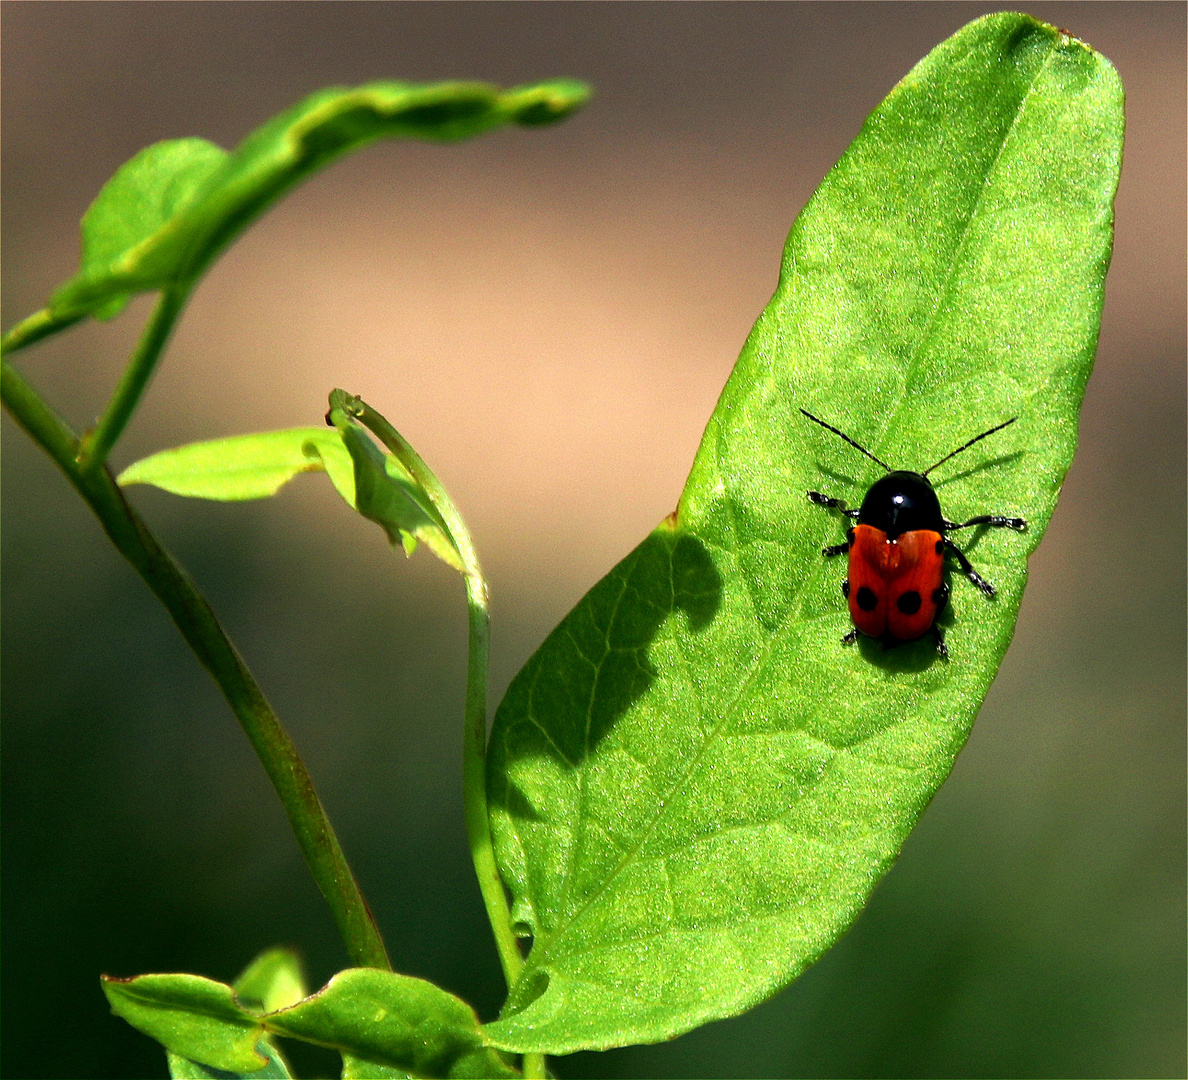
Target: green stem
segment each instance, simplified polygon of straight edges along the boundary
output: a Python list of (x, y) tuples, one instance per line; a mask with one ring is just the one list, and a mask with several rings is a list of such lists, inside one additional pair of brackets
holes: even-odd
[(189, 281), (171, 285), (163, 291), (134, 353), (125, 369), (104, 413), (95, 429), (82, 439), (79, 462), (83, 473), (95, 472), (104, 462), (129, 421), (153, 373), (174, 326), (187, 300), (191, 286)]
[(547, 1080), (549, 1075), (547, 1070), (546, 1057), (543, 1053), (525, 1053), (522, 1059), (522, 1069), (524, 1080)]
[(192, 580), (160, 544), (127, 501), (106, 467), (84, 471), (78, 462), (79, 439), (7, 362), (3, 361), (0, 395), (12, 415), (51, 457), (95, 513), (113, 543), (138, 572), (167, 609), (189, 645), (214, 678), (242, 726), (277, 791), (309, 867), (329, 905), (354, 965), (391, 970), (385, 947), (297, 750), (240, 656)]
[(428, 495), (462, 561), (469, 615), (469, 640), (463, 752), (464, 804), (469, 843), (477, 877), (508, 987), (514, 986), (523, 966), (504, 887), (497, 868), (489, 826), (486, 781), (486, 748), (487, 740), (486, 697), (489, 650), (489, 613), (487, 588), (469, 531), (446, 490), (425, 462), (386, 419), (361, 400), (337, 390), (331, 397), (332, 408), (341, 400), (346, 411), (371, 430), (396, 457)]
[(49, 309), (42, 309), (18, 323), (0, 341), (0, 355), (8, 355), (79, 322), (85, 316), (75, 315), (63, 318), (53, 315)]

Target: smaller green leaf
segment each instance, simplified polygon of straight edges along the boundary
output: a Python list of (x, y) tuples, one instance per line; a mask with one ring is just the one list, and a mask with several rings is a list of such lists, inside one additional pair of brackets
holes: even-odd
[[(144, 149), (118, 169), (87, 210), (81, 222), (82, 250), (79, 278), (116, 277), (139, 259), (138, 248), (191, 203), (208, 179), (226, 162), (229, 153), (212, 143), (195, 137), (158, 142)], [(93, 312), (98, 318), (109, 318), (121, 311), (131, 297), (131, 292), (115, 293)]]
[(268, 1058), (255, 1048), (263, 1033), (260, 1020), (239, 1005), (230, 986), (200, 976), (185, 974), (149, 974), (126, 980), (101, 976), (102, 986), (114, 1014), (121, 1017), (138, 1030), (162, 1043), (168, 1051), (188, 1060), (236, 1074), (256, 1074), (268, 1065)]
[(308, 994), (298, 954), (291, 949), (273, 948), (258, 955), (241, 974), (233, 985), (234, 993), (243, 1006), (253, 1011), (271, 1013), (295, 1004)]
[(463, 563), (446, 526), (428, 494), (415, 480), (404, 465), (391, 454), (380, 449), (347, 411), (335, 404), (333, 399), (328, 417), (341, 436), (354, 465), (355, 499), (353, 505), (358, 512), (384, 529), (393, 545), (400, 542), (410, 556), (421, 540), (444, 562), (461, 572)]
[(268, 1059), (268, 1064), (262, 1069), (248, 1073), (238, 1072), (230, 1072), (201, 1064), (167, 1051), (167, 1057), (171, 1077), (175, 1080), (289, 1080), (292, 1076), (287, 1064), (277, 1048), (264, 1037), (257, 1042), (257, 1050)]
[(117, 478), (121, 486), (146, 483), (181, 496), (222, 501), (238, 501), (272, 497), (296, 474), (325, 470), (344, 499), (354, 506), (354, 465), (338, 433), (325, 427), (303, 427), (192, 443), (156, 453), (129, 466)]
[[(375, 969), (359, 968), (339, 972), (321, 991), (292, 1007), (263, 1018), (270, 1032), (334, 1048), (344, 1053), (349, 1077), (411, 1076), (430, 1078), (507, 1078), (518, 1074), (487, 1044), (475, 1013), (465, 1002), (427, 981)], [(371, 1063), (401, 1072), (367, 1071)]]
[(461, 560), (430, 498), (396, 457), (380, 449), (360, 427), (340, 409), (330, 414), (337, 428), (304, 427), (197, 442), (162, 451), (133, 463), (118, 476), (119, 485), (149, 484), (181, 496), (222, 501), (241, 501), (271, 497), (300, 472), (325, 471), (346, 503), (383, 528), (393, 546), (399, 542), (410, 556), (420, 540), (453, 569), (462, 570)]

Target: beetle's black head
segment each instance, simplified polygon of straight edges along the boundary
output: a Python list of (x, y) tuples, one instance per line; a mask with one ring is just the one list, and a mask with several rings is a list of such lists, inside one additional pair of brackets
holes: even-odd
[(869, 525), (884, 531), (891, 540), (904, 533), (917, 530), (942, 532), (943, 519), (939, 501), (930, 483), (924, 475), (909, 471), (891, 471), (870, 487), (865, 496), (858, 517), (859, 523)]

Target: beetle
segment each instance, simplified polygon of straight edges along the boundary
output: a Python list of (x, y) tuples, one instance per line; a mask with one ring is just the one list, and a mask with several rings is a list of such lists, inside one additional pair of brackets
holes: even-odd
[(1022, 532), (1027, 528), (1025, 519), (984, 513), (959, 524), (945, 518), (927, 474), (980, 441), (1015, 422), (1014, 417), (976, 436), (920, 473), (893, 469), (849, 436), (803, 409), (804, 416), (836, 435), (886, 470), (886, 475), (869, 486), (859, 510), (848, 509), (843, 501), (809, 490), (806, 496), (816, 505), (836, 510), (857, 523), (847, 530), (845, 543), (823, 547), (824, 556), (849, 555), (849, 576), (841, 585), (855, 627), (842, 638), (843, 645), (855, 643), (859, 633), (883, 640), (885, 647), (919, 638), (932, 631), (940, 658), (947, 659), (949, 654), (937, 621), (949, 597), (949, 586), (943, 581), (944, 557), (951, 554), (964, 574), (987, 598), (995, 596), (995, 588), (975, 571), (965, 554), (945, 534), (972, 526), (1003, 527)]

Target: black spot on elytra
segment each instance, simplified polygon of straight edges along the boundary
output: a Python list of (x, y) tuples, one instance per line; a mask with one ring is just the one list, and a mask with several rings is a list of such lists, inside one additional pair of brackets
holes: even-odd
[(857, 603), (860, 609), (867, 612), (872, 611), (878, 606), (878, 598), (868, 586), (863, 585), (859, 589), (857, 595)]
[(943, 553), (945, 545), (943, 540), (937, 540), (935, 547), (935, 553), (939, 555)]
[(921, 596), (916, 590), (908, 590), (898, 597), (896, 605), (900, 612), (906, 615), (914, 615), (920, 610), (921, 604)]

